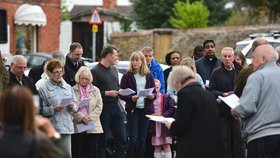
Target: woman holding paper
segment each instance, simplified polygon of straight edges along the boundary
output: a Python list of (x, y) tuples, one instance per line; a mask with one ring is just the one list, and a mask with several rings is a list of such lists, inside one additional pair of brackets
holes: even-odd
[(178, 66), (173, 68), (168, 80), (169, 84), (178, 94), (177, 111), (174, 122), (169, 122), (165, 123), (170, 130), (173, 136), (177, 136), (177, 153), (180, 158), (186, 157), (191, 158), (226, 158), (222, 138), (221, 130), (218, 116), (218, 112), (216, 100), (213, 95), (209, 92), (203, 89), (200, 84), (196, 81), (194, 72), (186, 66)]
[[(148, 131), (149, 123), (149, 119), (145, 115), (154, 113), (153, 101), (156, 97), (155, 88), (152, 93), (148, 93), (145, 97), (139, 96), (138, 97), (138, 93), (134, 93), (126, 96), (120, 96), (120, 98), (126, 102), (125, 107), (127, 112), (128, 132), (128, 138), (129, 136), (128, 145), (127, 158), (133, 158), (137, 156), (139, 158), (144, 158), (146, 138)], [(130, 62), (128, 70), (123, 76), (121, 80), (120, 88), (123, 89), (129, 88), (137, 92), (145, 89), (154, 88), (155, 84), (154, 79), (147, 66), (146, 61), (144, 56), (141, 51), (137, 51), (132, 53), (130, 57)]]
[[(74, 130), (71, 112), (77, 112), (78, 108), (75, 103), (76, 101), (76, 97), (73, 90), (71, 86), (65, 82), (62, 78), (64, 71), (63, 65), (58, 59), (53, 59), (47, 63), (47, 71), (49, 78), (42, 86), (38, 91), (40, 96), (43, 101), (43, 105), (40, 108), (40, 114), (46, 117), (50, 120), (54, 127), (61, 135), (61, 140), (59, 141), (59, 145), (64, 148), (68, 155), (71, 156), (71, 136), (74, 132)], [(68, 101), (65, 103), (63, 102)]]
[[(99, 89), (91, 84), (92, 83), (93, 77), (90, 71), (86, 66), (82, 66), (78, 71), (75, 76), (75, 80), (77, 84), (73, 86), (74, 91), (77, 98), (79, 102), (79, 110), (77, 113), (73, 113), (73, 119), (75, 131), (75, 134), (72, 135), (72, 158), (97, 158), (97, 143), (98, 135), (103, 132), (100, 120), (100, 115), (102, 111), (103, 106), (102, 99)], [(94, 128), (84, 131), (80, 131), (79, 127), (81, 124), (90, 126), (94, 125)], [(90, 102), (85, 101), (90, 99)]]

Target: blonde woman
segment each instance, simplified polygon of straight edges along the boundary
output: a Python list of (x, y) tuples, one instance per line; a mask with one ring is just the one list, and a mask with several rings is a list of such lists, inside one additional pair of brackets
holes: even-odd
[[(148, 131), (149, 123), (149, 119), (144, 115), (149, 114), (153, 114), (154, 112), (153, 100), (156, 98), (156, 93), (154, 89), (152, 93), (144, 97), (139, 97), (136, 93), (126, 96), (120, 96), (120, 98), (126, 102), (125, 107), (127, 112), (128, 132), (128, 138), (129, 136), (128, 144), (129, 150), (128, 148), (127, 157), (132, 158), (136, 157), (135, 153), (137, 152), (138, 158), (144, 158), (146, 138)], [(121, 86), (120, 84), (121, 89), (129, 88), (137, 92), (137, 91), (149, 88), (154, 88), (155, 86), (153, 75), (149, 72), (144, 55), (139, 51), (137, 51), (132, 53), (130, 57), (130, 62), (128, 70), (123, 76), (121, 80)]]
[[(78, 101), (81, 101), (88, 98), (90, 99), (90, 102), (86, 104), (79, 107), (79, 111), (73, 114), (73, 119), (75, 131), (75, 134), (72, 135), (72, 158), (97, 158), (97, 143), (98, 135), (103, 132), (100, 120), (100, 115), (102, 111), (103, 106), (102, 99), (99, 89), (91, 84), (92, 83), (93, 77), (90, 71), (86, 66), (82, 66), (78, 71), (75, 76), (76, 85), (73, 86), (74, 92), (76, 96)], [(91, 120), (94, 124), (94, 128), (84, 132), (78, 133), (76, 124), (88, 124)]]

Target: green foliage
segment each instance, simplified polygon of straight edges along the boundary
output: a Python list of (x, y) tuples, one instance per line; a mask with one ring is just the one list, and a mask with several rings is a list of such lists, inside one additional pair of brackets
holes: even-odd
[[(249, 14), (251, 15), (253, 19), (252, 22), (254, 23), (258, 23), (263, 21), (263, 14), (265, 14), (268, 22), (271, 23), (275, 23), (279, 22), (280, 7), (280, 1), (278, 0), (234, 0), (237, 6), (242, 6), (242, 7), (246, 6), (248, 9)], [(260, 10), (261, 8), (261, 12)]]
[(228, 19), (231, 14), (231, 9), (226, 9), (224, 8), (226, 3), (229, 1), (227, 0), (204, 0), (204, 4), (208, 9), (210, 13), (209, 19), (208, 20), (208, 24), (211, 25), (217, 25), (222, 24)]
[(131, 31), (131, 27), (132, 21), (130, 20), (124, 19), (126, 18), (121, 18), (120, 20), (119, 18), (120, 26), (122, 31), (125, 32)]
[(61, 20), (64, 21), (69, 20), (69, 18), (70, 14), (69, 16), (70, 13), (68, 9), (68, 7), (65, 3), (65, 0), (62, 0), (61, 5)]
[(173, 10), (175, 16), (172, 16), (169, 21), (171, 23), (173, 27), (178, 28), (198, 28), (207, 27), (207, 21), (209, 14), (209, 12), (202, 2), (197, 1), (191, 4), (190, 3), (189, 1), (185, 2), (177, 1), (179, 2), (175, 3)]
[(131, 0), (132, 3), (134, 8), (134, 13), (133, 17), (136, 22), (138, 27), (143, 29), (162, 28), (166, 28), (171, 27), (170, 23), (168, 21), (169, 17), (172, 16), (172, 6), (178, 1), (176, 0)]

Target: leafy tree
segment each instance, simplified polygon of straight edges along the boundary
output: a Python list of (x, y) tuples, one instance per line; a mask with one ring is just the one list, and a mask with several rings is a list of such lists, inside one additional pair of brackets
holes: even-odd
[(203, 4), (201, 1), (197, 1), (191, 4), (190, 4), (189, 0), (186, 1), (188, 2), (183, 2), (179, 1), (176, 3), (175, 4), (173, 10), (175, 16), (172, 16), (169, 21), (175, 28), (196, 28), (207, 27), (207, 20), (209, 15), (209, 11), (207, 9)]
[(208, 20), (208, 24), (211, 25), (216, 25), (224, 23), (229, 17), (231, 14), (231, 9), (227, 9), (226, 10), (225, 5), (228, 1), (229, 0), (204, 0), (204, 5), (207, 6), (208, 9), (210, 13), (210, 15)]
[(133, 17), (136, 22), (138, 27), (143, 29), (160, 28), (164, 28), (171, 27), (170, 23), (168, 21), (169, 17), (172, 16), (172, 9), (173, 5), (178, 1), (176, 0), (131, 0), (132, 3), (134, 8), (134, 13)]
[[(277, 18), (279, 18), (280, 10), (280, 1), (278, 0), (234, 0), (238, 6), (247, 6), (249, 8), (249, 12), (252, 14), (256, 12), (261, 8), (262, 10), (267, 12), (267, 15), (266, 13), (269, 22), (271, 23), (275, 23), (277, 22)], [(256, 17), (259, 18), (261, 17)]]
[(70, 14), (69, 16), (70, 13), (68, 9), (68, 6), (64, 3), (66, 3), (65, 0), (62, 0), (61, 5), (61, 20), (64, 21), (69, 20)]
[(130, 31), (131, 31), (131, 27), (132, 21), (128, 19), (122, 18), (119, 19), (121, 30), (125, 32)]

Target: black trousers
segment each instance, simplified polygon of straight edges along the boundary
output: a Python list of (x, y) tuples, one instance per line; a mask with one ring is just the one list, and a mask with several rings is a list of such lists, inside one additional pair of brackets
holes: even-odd
[(77, 133), (73, 134), (71, 138), (72, 138), (71, 142), (72, 154), (72, 158), (97, 158), (97, 149), (98, 135), (100, 134), (88, 134), (85, 132), (81, 133)]
[(256, 139), (249, 142), (247, 147), (248, 151), (247, 154), (247, 158), (280, 158), (280, 135), (271, 135), (273, 136), (268, 136)]

